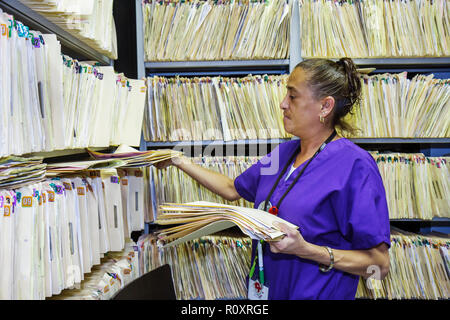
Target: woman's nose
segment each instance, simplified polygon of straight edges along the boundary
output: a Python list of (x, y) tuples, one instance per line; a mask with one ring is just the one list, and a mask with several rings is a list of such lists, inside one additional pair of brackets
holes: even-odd
[(287, 109), (289, 105), (288, 104), (288, 95), (286, 95), (280, 104), (280, 108), (283, 109)]

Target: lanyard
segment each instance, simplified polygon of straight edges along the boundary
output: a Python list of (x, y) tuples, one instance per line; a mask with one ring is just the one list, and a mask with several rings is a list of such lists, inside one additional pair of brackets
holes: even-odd
[(259, 259), (259, 280), (261, 285), (264, 285), (264, 276), (263, 257), (263, 253), (262, 246), (263, 240), (258, 241), (257, 252), (255, 258), (252, 265), (249, 276), (250, 280), (252, 278), (255, 270), (257, 260)]
[[(279, 200), (276, 206), (272, 206), (268, 211), (276, 216), (280, 207), (281, 203), (300, 178), (305, 170), (311, 162), (325, 147), (336, 135), (336, 130), (334, 130), (330, 136), (326, 140), (319, 148), (313, 156), (309, 160), (295, 179)], [(281, 172), (271, 190), (265, 200), (264, 207), (264, 211), (267, 211), (267, 206), (268, 208), (269, 201), (279, 182), (284, 175), (287, 169), (291, 163), (300, 151), (300, 146), (294, 153)]]
[[(282, 201), (297, 182), (307, 167), (310, 163), (325, 147), (337, 134), (335, 130), (333, 132), (320, 147), (312, 157), (311, 157), (302, 170), (282, 196), (278, 202), (276, 206), (272, 206), (268, 211), (276, 216), (278, 213), (278, 209), (280, 206)], [(263, 254), (263, 250), (262, 246), (264, 242), (263, 240), (259, 240), (257, 246), (257, 250), (249, 275), (250, 280), (253, 277), (256, 265), (258, 259), (259, 273), (259, 281), (261, 285), (264, 285), (265, 280), (264, 279)], [(276, 187), (281, 179), (284, 175), (287, 169), (296, 156), (300, 151), (300, 147), (296, 149), (296, 150), (279, 175), (277, 179), (265, 201), (264, 206), (264, 211), (267, 211), (268, 204), (270, 203), (269, 201)]]

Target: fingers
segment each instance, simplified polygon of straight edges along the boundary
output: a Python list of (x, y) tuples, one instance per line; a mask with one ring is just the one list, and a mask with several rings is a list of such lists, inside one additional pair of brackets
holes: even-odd
[(273, 253), (279, 253), (280, 251), (277, 246), (276, 243), (277, 242), (269, 242), (270, 250)]
[(181, 156), (175, 157), (171, 159), (173, 165), (177, 166), (178, 167), (182, 165), (191, 163), (190, 159), (183, 155)]
[(162, 161), (154, 164), (154, 166), (158, 169), (164, 169), (172, 164), (171, 161), (171, 159), (167, 159), (169, 160)]
[(280, 231), (285, 232), (287, 236), (291, 236), (295, 234), (296, 234), (297, 230), (293, 228), (292, 228), (285, 224), (280, 222), (274, 222), (274, 226), (280, 229)]

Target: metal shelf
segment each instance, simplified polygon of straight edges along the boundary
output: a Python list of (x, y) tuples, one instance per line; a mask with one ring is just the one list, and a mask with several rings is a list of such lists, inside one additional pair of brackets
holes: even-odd
[(288, 138), (284, 139), (280, 138), (278, 139), (261, 139), (239, 140), (224, 141), (222, 140), (211, 140), (189, 141), (177, 141), (157, 142), (153, 142), (147, 141), (146, 143), (147, 147), (183, 147), (201, 145), (210, 145), (214, 146), (229, 145), (233, 145), (256, 144), (279, 144), (283, 142), (292, 140)]
[[(233, 140), (229, 141), (217, 140), (185, 141), (169, 141), (157, 142), (147, 141), (145, 142), (147, 147), (173, 147), (177, 146), (181, 147), (199, 145), (231, 145), (254, 144), (278, 144), (286, 141), (299, 139), (295, 137), (293, 138), (259, 139), (241, 140)], [(450, 144), (450, 138), (350, 138), (349, 140), (357, 144)]]
[(448, 67), (450, 64), (450, 57), (418, 57), (414, 58), (356, 58), (352, 60), (359, 66), (397, 66), (401, 65), (404, 66), (439, 66)]
[(281, 59), (279, 60), (223, 60), (201, 61), (172, 61), (150, 62), (145, 62), (145, 67), (149, 69), (170, 69), (193, 68), (199, 69), (206, 68), (226, 68), (249, 67), (265, 67), (269, 66), (284, 67), (289, 67), (289, 59)]
[(198, 76), (204, 76), (208, 75), (213, 76), (220, 75), (229, 76), (247, 74), (281, 74), (289, 72), (289, 59), (282, 59), (280, 60), (225, 60), (203, 61), (179, 61), (149, 62), (145, 62), (145, 69), (146, 75), (152, 76), (150, 75), (172, 76), (176, 75), (185, 76), (191, 75)]
[(350, 138), (351, 141), (357, 144), (450, 144), (450, 138)]
[[(225, 60), (203, 61), (175, 61), (145, 62), (146, 73), (152, 75), (163, 75), (167, 76), (182, 75), (189, 75), (194, 74), (199, 76), (204, 75), (229, 75), (247, 73), (288, 73), (294, 63), (287, 59), (281, 59), (279, 60)], [(358, 67), (375, 67), (377, 72), (401, 72), (405, 71), (412, 72), (427, 72), (439, 70), (441, 72), (446, 72), (450, 71), (450, 57), (434, 58), (423, 57), (425, 58), (358, 58), (352, 59)], [(299, 62), (303, 59), (299, 58)], [(338, 60), (333, 58), (332, 60)]]
[[(85, 148), (77, 148), (75, 149), (66, 149), (50, 151), (38, 152), (31, 153), (27, 154), (19, 155), (21, 157), (40, 157), (44, 158), (44, 161), (48, 163), (56, 162), (73, 161), (91, 158), (89, 154)], [(90, 147), (89, 149), (96, 151), (103, 152), (112, 152), (113, 147)]]
[(416, 218), (409, 219), (403, 218), (405, 219), (390, 219), (390, 222), (416, 222), (435, 223), (450, 223), (450, 218), (444, 218), (436, 217), (431, 220), (420, 219)]
[(98, 62), (102, 65), (112, 65), (112, 60), (101, 53), (98, 52), (87, 44), (68, 32), (53, 23), (37, 12), (33, 10), (16, 0), (2, 0), (0, 3), (0, 8), (6, 12), (13, 15), (16, 20), (19, 21), (31, 29), (39, 31), (43, 33), (52, 33), (56, 35), (61, 44), (63, 52), (75, 59), (80, 60), (93, 60)]
[(375, 67), (377, 73), (384, 72), (394, 73), (395, 72), (402, 72), (406, 71), (409, 72), (426, 73), (439, 71), (440, 72), (450, 72), (450, 57), (439, 57), (435, 58), (431, 57), (424, 57), (422, 58), (376, 58), (354, 59), (353, 60), (358, 67)]

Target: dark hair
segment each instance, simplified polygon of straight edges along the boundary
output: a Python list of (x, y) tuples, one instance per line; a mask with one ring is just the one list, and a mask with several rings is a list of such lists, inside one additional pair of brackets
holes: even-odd
[(332, 125), (352, 134), (357, 130), (347, 123), (342, 119), (350, 112), (355, 104), (359, 104), (361, 91), (361, 83), (360, 76), (353, 61), (349, 58), (342, 58), (335, 62), (331, 60), (315, 58), (305, 60), (297, 64), (295, 68), (300, 68), (307, 73), (308, 83), (314, 94), (318, 100), (327, 96), (332, 96), (335, 100), (335, 104), (332, 122)]

